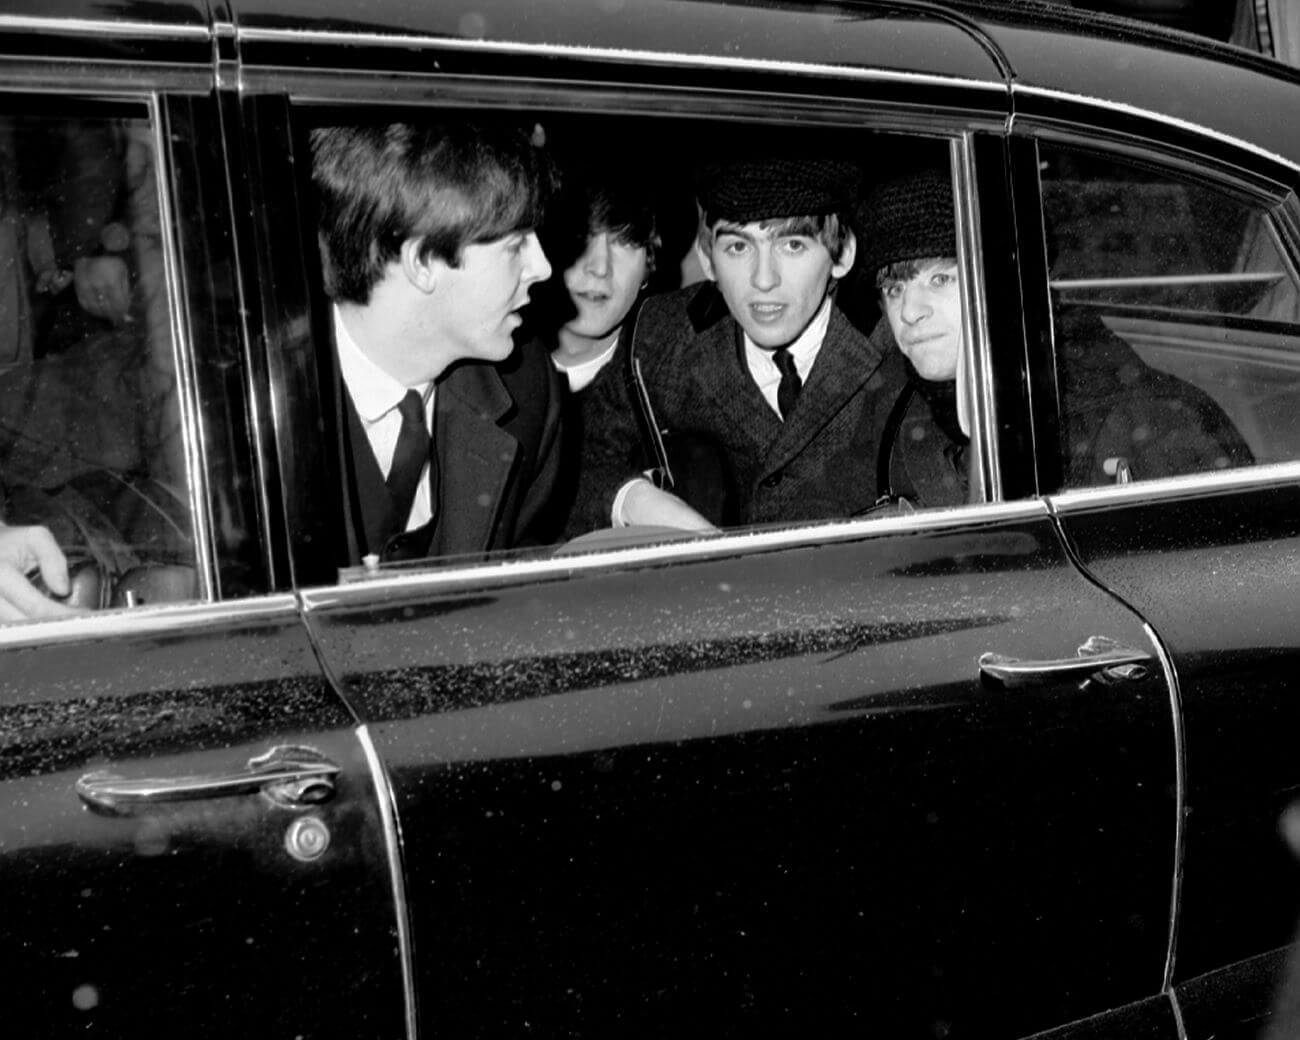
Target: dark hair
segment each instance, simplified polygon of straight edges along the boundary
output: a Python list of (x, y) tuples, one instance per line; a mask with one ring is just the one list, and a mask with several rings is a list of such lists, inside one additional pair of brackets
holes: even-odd
[(548, 209), (546, 224), (542, 230), (543, 245), (557, 276), (575, 263), (585, 250), (589, 239), (600, 232), (606, 232), (623, 243), (647, 250), (648, 271), (653, 271), (656, 251), (660, 245), (653, 194), (643, 182), (628, 174), (574, 165), (563, 168), (560, 188)]
[(456, 122), (447, 124), (326, 127), (311, 131), (313, 179), (318, 194), (320, 239), (326, 291), (331, 297), (365, 305), (386, 266), (398, 257), (404, 241), (420, 239), (422, 259), (433, 255), (456, 267), (466, 245), (490, 241), (540, 223), (544, 198), (552, 180), (548, 161), (523, 130)]
[(906, 282), (917, 276), (923, 268), (935, 263), (956, 264), (956, 256), (935, 256), (933, 257), (919, 257), (915, 259), (894, 261), (880, 268), (875, 276), (875, 288), (882, 289), (893, 282)]
[[(774, 234), (793, 235), (805, 235), (817, 239), (827, 248), (834, 263), (839, 263), (851, 232), (850, 222), (839, 214), (830, 213), (822, 215), (795, 216), (762, 220), (757, 222), (762, 229)], [(710, 247), (723, 224), (738, 226), (738, 222), (721, 218), (710, 219), (709, 214), (702, 211), (698, 235), (700, 247), (707, 251)]]

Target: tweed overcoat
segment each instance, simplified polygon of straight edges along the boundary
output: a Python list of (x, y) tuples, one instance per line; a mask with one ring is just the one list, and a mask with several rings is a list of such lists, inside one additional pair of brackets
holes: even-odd
[[(721, 465), (708, 465), (706, 478), (689, 471), (694, 463), (674, 463), (678, 492), (711, 519), (746, 524), (844, 518), (869, 508), (876, 499), (876, 447), (890, 408), (905, 380), (902, 356), (856, 330), (834, 302), (825, 339), (791, 416), (784, 423), (764, 399), (745, 364), (742, 333), (711, 281), (647, 299), (637, 317), (629, 346), (640, 367), (655, 423), (671, 443), (707, 444), (716, 449)], [(628, 460), (637, 458), (637, 420), (626, 379), (610, 378), (594, 388), (583, 478), (598, 481), (597, 497), (607, 514), (617, 490), (637, 472)], [(727, 503), (720, 518), (709, 501), (715, 480), (727, 481)], [(610, 365), (618, 372), (628, 371), (625, 354)], [(692, 451), (689, 458), (698, 460), (704, 453)]]

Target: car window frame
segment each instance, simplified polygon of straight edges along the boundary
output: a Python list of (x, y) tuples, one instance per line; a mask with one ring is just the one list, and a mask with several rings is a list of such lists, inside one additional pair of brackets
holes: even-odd
[(162, 89), (144, 72), (138, 82), (125, 85), (120, 69), (111, 75), (90, 62), (71, 83), (43, 80), (6, 76), (0, 87), (0, 107), (16, 113), (37, 110), (53, 118), (77, 118), (103, 111), (143, 109), (135, 118), (147, 118), (149, 139), (153, 150), (155, 197), (170, 342), (169, 360), (175, 386), (180, 442), (178, 450), (185, 470), (184, 502), (190, 521), (197, 592), (195, 598), (149, 606), (113, 608), (50, 622), (0, 626), (0, 644), (28, 641), (28, 634), (40, 631), (45, 642), (55, 633), (76, 634), (87, 621), (105, 616), (128, 618), (142, 612), (148, 615), (145, 628), (156, 627), (160, 618), (174, 612), (187, 615), (193, 608), (212, 607), (220, 602), (217, 556), (201, 414), (196, 383), (195, 343), (192, 326), (195, 306), (211, 307), (212, 301), (193, 277), (187, 278), (181, 256), (175, 161), (170, 130), (170, 105), (179, 95), (203, 96), (193, 77), (171, 69), (165, 78), (178, 92)]
[[(1236, 198), (1265, 214), (1276, 231), (1293, 278), (1300, 272), (1300, 168), (1248, 142), (1230, 141), (1220, 134), (1182, 123), (1172, 126), (1166, 118), (1151, 112), (1143, 123), (1135, 123), (1138, 114), (1096, 100), (1090, 107), (1099, 115), (1097, 125), (1068, 124), (1040, 118), (1017, 120), (1007, 141), (1020, 175), (1015, 188), (1016, 221), (1022, 262), (1023, 291), (1030, 304), (1026, 313), (1026, 344), (1032, 355), (1030, 376), (1036, 388), (1032, 420), (1037, 444), (1034, 461), (1039, 492), (1055, 511), (1068, 512), (1105, 504), (1176, 498), (1202, 490), (1212, 492), (1290, 482), (1300, 477), (1300, 459), (1228, 470), (1145, 479), (1136, 483), (1062, 489), (1060, 467), (1058, 382), (1046, 258), (1045, 220), (1038, 180), (1040, 141), (1147, 166)], [(1199, 139), (1205, 142), (1206, 152), (1195, 152), (1193, 145)]]
[[(967, 303), (968, 349), (976, 350), (981, 360), (971, 365), (972, 373), (991, 371), (979, 227), (975, 158), (971, 155), (976, 135), (998, 140), (1006, 123), (1000, 104), (983, 114), (955, 107), (940, 111), (919, 105), (915, 110), (857, 95), (804, 97), (786, 89), (731, 91), (693, 86), (673, 96), (658, 86), (596, 84), (589, 88), (541, 82), (485, 84), (461, 78), (437, 86), (402, 78), (400, 94), (383, 105), (364, 104), (367, 115), (386, 110), (404, 116), (426, 111), (478, 109), (492, 111), (512, 97), (511, 111), (581, 115), (658, 111), (668, 104), (674, 117), (781, 123), (811, 120), (828, 132), (876, 131), (930, 136), (949, 140), (958, 222), (965, 230), (959, 237), (959, 266)], [(642, 556), (666, 563), (702, 552), (732, 554), (743, 544), (812, 544), (825, 537), (868, 535), (881, 520), (866, 518), (853, 521), (827, 521), (783, 527), (781, 532), (735, 530), (701, 540), (627, 549), (603, 550), (593, 559), (607, 559), (611, 567)], [(281, 71), (270, 80), (275, 89), (247, 98), (243, 115), (295, 130), (309, 112), (326, 109), (354, 112), (362, 107), (354, 99), (374, 97), (374, 85), (359, 89), (341, 81), (326, 92), (319, 75), (305, 75), (300, 87), (295, 76)], [(986, 504), (995, 505), (999, 468), (997, 439), (977, 431), (972, 456), (982, 459), (977, 487)], [(416, 569), (456, 585), (461, 579), (452, 575), (490, 573), (519, 564), (496, 556), (483, 563), (460, 564), (453, 560), (420, 561)], [(296, 565), (294, 588), (340, 587), (359, 575), (342, 575)], [(268, 358), (271, 377), (303, 381), (301, 343), (292, 345), (294, 357)], [(976, 414), (981, 430), (996, 429), (996, 412), (989, 378), (981, 376)], [(260, 246), (262, 263), (277, 271), (277, 285), (285, 287), (283, 259), (267, 254), (273, 245), (268, 233)], [(308, 283), (288, 287), (293, 306), (314, 306), (315, 292)], [(941, 526), (952, 526), (951, 512), (979, 509), (980, 504), (946, 508)], [(927, 529), (929, 510), (908, 518), (912, 529)], [(560, 556), (553, 566), (567, 570), (573, 557)], [(262, 339), (269, 344), (284, 338), (270, 329)], [(282, 409), (276, 413), (284, 435), (293, 427), (281, 421)], [(313, 477), (310, 486), (328, 489), (328, 483)], [(394, 574), (385, 564), (376, 578)], [(266, 111), (260, 118), (251, 111), (260, 105)], [(282, 447), (283, 459), (298, 449)], [(881, 73), (889, 81), (907, 77)], [(272, 388), (277, 400), (284, 401), (282, 391)], [(529, 562), (526, 573), (534, 574), (536, 563)], [(303, 554), (294, 548), (292, 555), (300, 562)], [(401, 581), (410, 568), (402, 567)]]

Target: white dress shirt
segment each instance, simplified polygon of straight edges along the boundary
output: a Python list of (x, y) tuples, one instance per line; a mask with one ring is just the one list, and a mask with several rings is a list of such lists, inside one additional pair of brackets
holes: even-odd
[[(801, 334), (788, 348), (794, 360), (801, 382), (805, 383), (819, 353), (829, 324), (831, 303), (829, 295), (816, 314)], [(746, 333), (744, 337), (745, 358), (750, 374), (764, 398), (779, 418), (778, 394), (781, 374), (774, 360), (775, 351), (757, 347)]]
[[(828, 295), (819, 310), (800, 335), (788, 348), (795, 361), (796, 369), (802, 382), (806, 382), (822, 346), (829, 325), (832, 301)], [(767, 403), (779, 418), (778, 391), (781, 375), (774, 359), (775, 351), (757, 347), (747, 335), (743, 334), (746, 364), (750, 374)], [(629, 492), (642, 478), (634, 478), (622, 486), (617, 493), (611, 508), (611, 520), (614, 527), (624, 527), (627, 522), (623, 515), (623, 507)]]
[[(351, 337), (342, 320), (338, 307), (333, 307), (334, 334), (341, 375), (367, 436), (372, 451), (381, 471), (387, 475), (391, 467), (402, 422), (398, 406), (409, 390), (414, 389), (424, 397), (426, 427), (431, 429), (435, 394), (432, 382), (410, 387), (399, 383), (373, 363)], [(424, 525), (433, 517), (427, 463), (422, 471), (411, 510), (403, 529), (408, 531)]]

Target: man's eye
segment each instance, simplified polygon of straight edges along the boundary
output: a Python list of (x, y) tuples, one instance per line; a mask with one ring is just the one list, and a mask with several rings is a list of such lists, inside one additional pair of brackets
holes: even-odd
[(940, 271), (933, 274), (930, 279), (932, 287), (939, 288), (943, 288), (953, 284), (956, 280), (955, 273), (948, 271)]
[(725, 255), (734, 256), (742, 255), (747, 250), (747, 243), (743, 240), (734, 239), (730, 240), (725, 240), (722, 244), (722, 250)]
[(896, 282), (884, 286), (881, 291), (884, 298), (888, 300), (894, 300), (899, 298), (902, 294), (903, 288), (901, 283)]
[(810, 247), (810, 243), (805, 238), (788, 238), (781, 241), (781, 248), (787, 253), (791, 255), (798, 255), (807, 251)]

